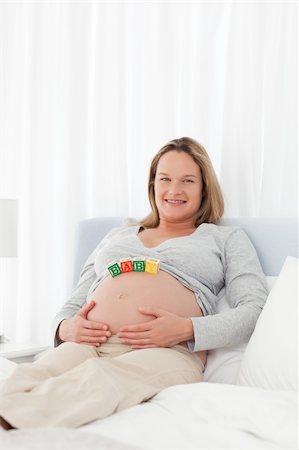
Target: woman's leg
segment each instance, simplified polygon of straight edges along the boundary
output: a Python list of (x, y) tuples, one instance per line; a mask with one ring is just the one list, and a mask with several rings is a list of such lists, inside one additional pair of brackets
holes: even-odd
[(29, 393), (15, 393), (0, 400), (0, 413), (9, 423), (18, 428), (54, 426), (63, 426), (76, 427), (97, 419), (103, 418), (125, 408), (138, 404), (149, 399), (166, 387), (177, 384), (191, 383), (202, 381), (202, 372), (195, 361), (193, 356), (186, 350), (182, 350), (181, 346), (176, 346), (171, 349), (165, 348), (157, 348), (141, 350), (129, 351), (119, 356), (98, 358), (92, 358), (67, 372), (56, 377), (46, 380), (38, 385)]
[(18, 364), (12, 374), (0, 383), (0, 395), (5, 395), (17, 392), (27, 392), (34, 388), (39, 383), (50, 377), (55, 377), (69, 370), (90, 358), (98, 356), (95, 347), (69, 342), (65, 342), (59, 346), (48, 351), (33, 363), (26, 363)]
[(117, 411), (121, 410), (148, 400), (164, 389), (171, 386), (181, 384), (187, 384), (201, 382), (203, 379), (204, 366), (200, 359), (194, 357), (184, 345), (177, 345), (171, 348), (156, 348), (140, 350), (127, 354), (121, 356), (116, 359), (120, 362), (124, 362), (133, 367), (136, 374), (136, 382), (131, 384), (131, 380), (127, 380), (122, 385), (124, 394), (117, 407)]

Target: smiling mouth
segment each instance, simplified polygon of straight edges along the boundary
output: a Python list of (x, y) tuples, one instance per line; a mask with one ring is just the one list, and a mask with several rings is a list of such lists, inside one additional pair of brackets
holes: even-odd
[(187, 202), (184, 200), (177, 200), (169, 199), (165, 199), (166, 202), (173, 205), (179, 205), (184, 204)]

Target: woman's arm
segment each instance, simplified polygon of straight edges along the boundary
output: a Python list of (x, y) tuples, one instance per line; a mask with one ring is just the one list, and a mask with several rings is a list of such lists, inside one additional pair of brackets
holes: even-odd
[(63, 342), (68, 341), (97, 346), (111, 335), (107, 324), (91, 321), (87, 319), (88, 312), (95, 306), (95, 302), (92, 301), (86, 304), (86, 299), (90, 288), (96, 279), (96, 275), (94, 269), (94, 253), (88, 259), (81, 274), (79, 282), (68, 301), (64, 305), (54, 319), (53, 327), (55, 331), (54, 346), (60, 345)]
[(69, 298), (56, 315), (53, 320), (52, 325), (54, 337), (54, 345), (56, 346), (67, 340), (77, 342), (93, 345), (99, 344), (102, 338), (110, 335), (107, 324), (87, 320), (86, 316), (89, 311), (94, 305), (86, 304), (87, 297), (92, 286), (96, 281), (97, 277), (94, 267), (95, 258), (97, 254), (105, 244), (121, 227), (118, 227), (113, 229), (107, 234), (88, 258), (80, 275), (80, 280)]
[(79, 310), (72, 318), (63, 320), (59, 325), (57, 331), (56, 336), (58, 344), (63, 342), (70, 341), (89, 345), (98, 346), (107, 340), (107, 337), (111, 336), (111, 332), (107, 330), (109, 329), (107, 324), (95, 322), (87, 319), (88, 312), (95, 306), (95, 302), (91, 301)]
[(235, 345), (248, 340), (253, 332), (258, 318), (266, 301), (268, 295), (268, 291), (265, 277), (255, 250), (251, 242), (245, 232), (241, 228), (236, 228), (230, 235), (225, 243), (223, 259), (225, 278), (226, 296), (228, 301), (232, 308), (222, 313), (200, 317), (191, 318), (194, 330), (194, 340), (188, 341), (188, 346), (191, 351), (207, 350), (217, 348)]
[(225, 271), (226, 295), (232, 308), (222, 313), (199, 317), (183, 318), (166, 311), (151, 308), (139, 309), (145, 314), (155, 315), (156, 319), (141, 324), (123, 327), (118, 335), (124, 342), (137, 348), (141, 348), (161, 346), (172, 346), (187, 339), (189, 351), (194, 352), (229, 346), (238, 344), (249, 339), (255, 327), (258, 318), (264, 305), (268, 294), (266, 281), (255, 250), (249, 239), (242, 229), (236, 228), (230, 235), (226, 242), (223, 254), (223, 260)]
[[(60, 335), (60, 326), (62, 325), (63, 321), (68, 320), (75, 316), (82, 308), (85, 305), (88, 293), (90, 288), (96, 279), (96, 274), (94, 268), (94, 261), (96, 253), (98, 249), (97, 247), (92, 254), (88, 258), (80, 275), (80, 278), (78, 283), (70, 297), (65, 303), (60, 310), (55, 316), (52, 324), (55, 337), (55, 347), (65, 340)], [(75, 339), (74, 335), (73, 337), (74, 341)]]

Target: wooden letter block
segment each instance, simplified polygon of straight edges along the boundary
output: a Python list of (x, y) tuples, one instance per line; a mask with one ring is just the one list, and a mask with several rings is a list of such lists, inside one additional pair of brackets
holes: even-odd
[(136, 272), (144, 272), (145, 270), (145, 258), (143, 257), (135, 257), (133, 260), (133, 270)]
[(112, 277), (115, 277), (122, 273), (119, 264), (115, 261), (112, 262), (106, 266), (110, 273)]
[(159, 262), (161, 262), (157, 259), (152, 258), (148, 258), (146, 261), (145, 268), (145, 272), (149, 273), (150, 274), (157, 274), (157, 273), (159, 269)]
[(122, 272), (122, 273), (131, 272), (133, 271), (133, 264), (131, 258), (125, 258), (120, 260), (120, 264)]

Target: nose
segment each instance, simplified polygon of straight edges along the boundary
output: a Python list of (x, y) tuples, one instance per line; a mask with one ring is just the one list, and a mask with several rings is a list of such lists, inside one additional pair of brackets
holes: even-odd
[(169, 194), (176, 195), (178, 195), (182, 193), (182, 187), (179, 181), (172, 181), (172, 182), (169, 187)]

